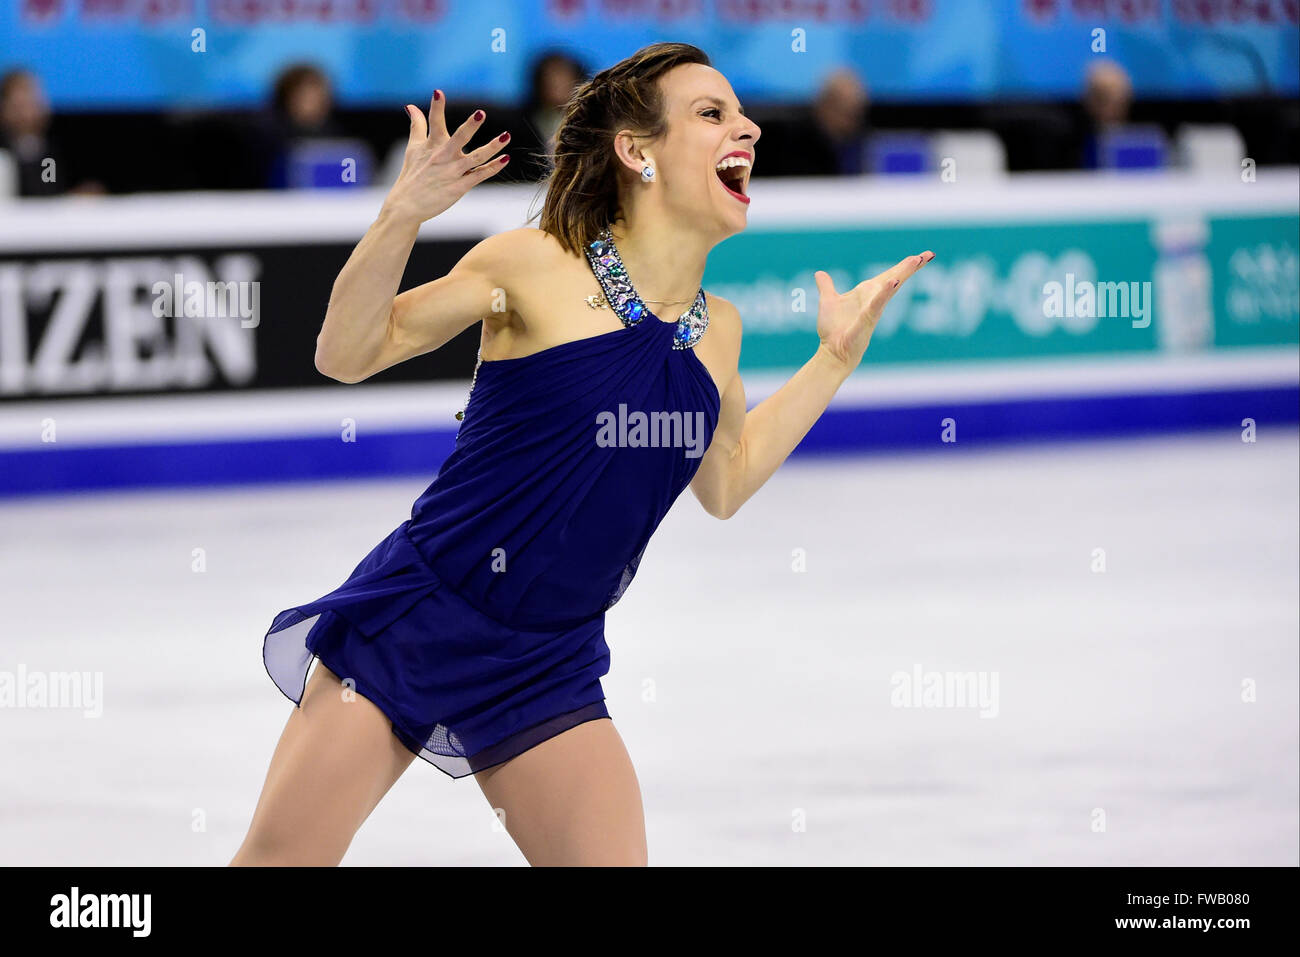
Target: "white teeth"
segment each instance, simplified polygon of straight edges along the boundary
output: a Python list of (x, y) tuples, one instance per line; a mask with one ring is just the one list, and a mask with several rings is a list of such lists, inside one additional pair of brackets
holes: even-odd
[(715, 169), (719, 171), (725, 169), (738, 166), (748, 168), (752, 165), (746, 158), (737, 156), (728, 157), (718, 163)]

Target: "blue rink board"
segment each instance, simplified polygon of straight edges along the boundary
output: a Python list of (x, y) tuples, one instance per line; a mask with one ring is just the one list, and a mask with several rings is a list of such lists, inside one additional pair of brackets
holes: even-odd
[[(834, 406), (826, 411), (795, 451), (795, 455), (843, 455), (932, 450), (946, 454), (1007, 444), (1123, 437), (1196, 430), (1242, 430), (1242, 420), (1253, 419), (1261, 442), (1272, 428), (1293, 429), (1300, 421), (1300, 384), (1262, 388), (1231, 388), (1094, 396), (1035, 396), (1031, 398), (941, 402), (883, 408)], [(270, 436), (170, 443), (0, 449), (0, 498), (115, 489), (177, 488), (414, 475), (434, 476), (454, 445), (455, 429), (369, 433), (355, 443), (342, 443), (337, 436)], [(941, 441), (945, 418), (955, 420), (956, 442)]]

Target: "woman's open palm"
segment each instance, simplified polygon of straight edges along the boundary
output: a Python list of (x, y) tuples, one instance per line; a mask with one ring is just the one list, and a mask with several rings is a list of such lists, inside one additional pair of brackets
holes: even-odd
[(842, 294), (836, 293), (830, 275), (821, 269), (813, 274), (820, 294), (817, 328), (822, 347), (851, 370), (860, 363), (875, 327), (885, 306), (900, 286), (923, 266), (934, 258), (934, 253), (928, 250), (921, 254), (909, 256), (890, 269), (861, 283)]

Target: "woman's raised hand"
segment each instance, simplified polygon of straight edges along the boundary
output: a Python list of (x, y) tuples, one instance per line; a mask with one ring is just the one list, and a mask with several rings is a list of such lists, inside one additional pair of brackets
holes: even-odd
[(427, 122), (424, 115), (413, 105), (405, 106), (410, 120), (409, 138), (401, 171), (384, 203), (385, 210), (392, 215), (418, 224), (436, 216), (450, 207), (473, 186), (491, 177), (508, 163), (508, 155), (493, 157), (509, 140), (509, 133), (503, 133), (489, 143), (466, 154), (461, 151), (482, 125), (486, 115), (483, 110), (477, 110), (452, 135), (447, 132), (445, 121), (446, 96), (438, 89), (431, 100)]
[(819, 309), (817, 327), (821, 348), (851, 371), (860, 363), (883, 309), (901, 285), (934, 257), (934, 252), (927, 250), (921, 254), (907, 257), (889, 270), (862, 282), (843, 294), (837, 293), (829, 274), (820, 270), (813, 274), (819, 293)]

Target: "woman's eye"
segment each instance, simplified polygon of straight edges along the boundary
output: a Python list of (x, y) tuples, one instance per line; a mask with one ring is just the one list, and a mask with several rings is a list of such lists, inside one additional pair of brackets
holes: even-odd
[(705, 115), (714, 114), (720, 118), (720, 111), (716, 108), (710, 108), (702, 112), (701, 115)]

